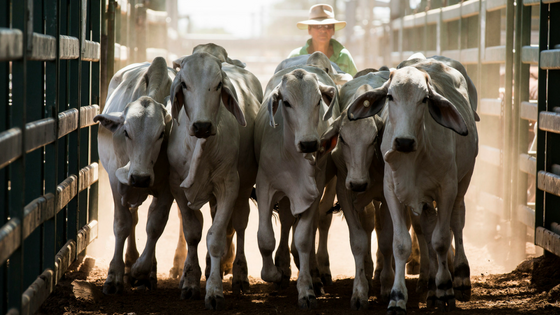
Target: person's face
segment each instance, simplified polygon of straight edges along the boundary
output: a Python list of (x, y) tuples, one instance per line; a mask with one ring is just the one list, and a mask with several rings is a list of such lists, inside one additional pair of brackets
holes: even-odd
[(314, 42), (322, 43), (329, 42), (335, 31), (334, 26), (334, 24), (330, 24), (328, 25), (310, 25), (308, 28), (308, 33), (310, 34)]

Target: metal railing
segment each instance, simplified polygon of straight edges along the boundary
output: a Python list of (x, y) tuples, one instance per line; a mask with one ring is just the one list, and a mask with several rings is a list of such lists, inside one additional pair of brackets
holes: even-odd
[(33, 314), (48, 296), (67, 268), (97, 235), (98, 162), (97, 149), (97, 126), (92, 119), (99, 111), (100, 36), (101, 0), (60, 1), (56, 0), (0, 0), (0, 277), (0, 312), (12, 314)]

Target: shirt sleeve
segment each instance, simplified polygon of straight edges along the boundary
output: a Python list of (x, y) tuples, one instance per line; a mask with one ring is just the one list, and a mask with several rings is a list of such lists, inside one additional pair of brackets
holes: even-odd
[(301, 51), (302, 47), (300, 47), (295, 49), (291, 52), (290, 53), (287, 58), (290, 58), (295, 57), (301, 55)]
[(350, 53), (347, 49), (343, 49), (341, 52), (339, 59), (338, 58), (337, 63), (341, 69), (343, 71), (353, 76), (357, 73), (357, 68), (353, 59)]

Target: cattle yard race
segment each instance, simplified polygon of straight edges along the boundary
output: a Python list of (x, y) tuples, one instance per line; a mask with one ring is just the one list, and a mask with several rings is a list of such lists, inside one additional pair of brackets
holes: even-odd
[(353, 311), (378, 314), (509, 314), (516, 313), (560, 314), (560, 119), (558, 83), (560, 79), (560, 0), (420, 0), (400, 1), (378, 0), (185, 0), (0, 0), (0, 314), (172, 314), (218, 312), (225, 314), (337, 314)]

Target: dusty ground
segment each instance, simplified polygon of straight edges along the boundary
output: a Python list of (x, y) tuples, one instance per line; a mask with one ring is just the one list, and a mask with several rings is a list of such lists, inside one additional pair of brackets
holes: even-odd
[[(186, 301), (179, 299), (178, 280), (167, 278), (162, 274), (158, 283), (158, 289), (154, 291), (141, 291), (128, 288), (124, 294), (113, 296), (105, 296), (101, 293), (107, 270), (95, 267), (91, 268), (92, 259), (81, 265), (75, 263), (37, 314), (139, 314), (187, 314), (212, 313), (204, 309), (204, 300)], [(560, 258), (542, 256), (522, 263), (514, 272), (504, 274), (471, 276), (473, 287), (472, 301), (464, 303), (458, 302), (459, 309), (449, 314), (512, 314), (525, 313), (548, 314), (560, 314)], [(236, 296), (232, 294), (228, 276), (224, 281), (227, 309), (220, 314), (337, 314), (349, 312), (352, 287), (352, 278), (338, 279), (331, 285), (325, 288), (326, 295), (319, 298), (318, 308), (311, 311), (301, 311), (296, 308), (297, 292), (294, 280), (288, 289), (277, 292), (272, 286), (257, 279), (251, 278), (251, 294)], [(414, 289), (416, 279), (411, 277), (407, 280), (410, 296), (408, 304), (408, 314), (430, 314), (438, 311), (426, 309), (425, 303), (420, 303)], [(386, 304), (379, 302), (375, 288), (370, 295), (370, 306), (366, 313), (385, 314)]]

